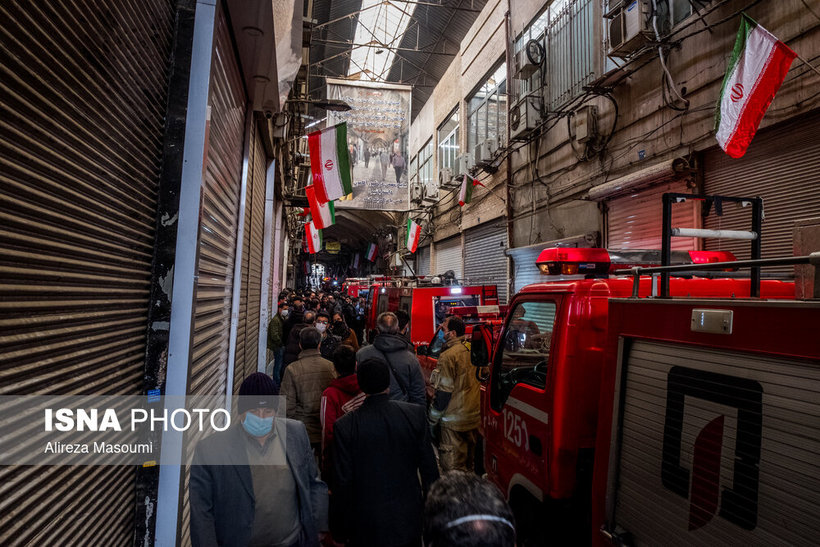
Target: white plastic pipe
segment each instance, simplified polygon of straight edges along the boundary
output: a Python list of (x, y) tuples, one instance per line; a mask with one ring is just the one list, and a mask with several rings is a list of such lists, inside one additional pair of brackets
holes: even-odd
[(746, 231), (724, 230), (695, 229), (693, 228), (672, 228), (671, 233), (672, 237), (686, 237), (709, 238), (719, 238), (745, 240), (754, 240), (758, 238), (757, 232)]

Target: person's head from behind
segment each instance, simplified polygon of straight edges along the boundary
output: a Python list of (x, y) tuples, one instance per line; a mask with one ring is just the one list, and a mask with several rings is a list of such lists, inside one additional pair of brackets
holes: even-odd
[(356, 368), (357, 379), (360, 389), (367, 395), (373, 395), (383, 393), (388, 390), (390, 382), (390, 374), (387, 363), (382, 358), (368, 358), (359, 363)]
[(514, 517), (511, 509), (496, 486), (474, 474), (460, 471), (451, 471), (443, 476), (432, 485), (428, 494), (424, 510), (424, 547), (515, 547)]
[(399, 333), (405, 333), (410, 321), (410, 316), (406, 310), (400, 309), (395, 312), (398, 322)]
[(379, 334), (397, 334), (399, 330), (399, 325), (397, 315), (391, 312), (382, 312), (377, 318), (376, 324)]
[(304, 327), (299, 333), (299, 338), (300, 348), (303, 350), (314, 349), (318, 348), (322, 338), (321, 332), (314, 327)]
[(312, 311), (313, 310), (309, 310), (304, 312), (303, 317), (303, 323), (307, 324), (312, 326), (316, 319), (316, 312)]
[(332, 355), (332, 360), (335, 369), (339, 376), (340, 377), (345, 377), (355, 373), (356, 369), (356, 352), (351, 346), (344, 344), (335, 349)]
[(297, 311), (301, 311), (302, 310), (304, 306), (303, 300), (300, 296), (296, 296), (292, 298), (292, 302), (293, 308), (297, 310)]

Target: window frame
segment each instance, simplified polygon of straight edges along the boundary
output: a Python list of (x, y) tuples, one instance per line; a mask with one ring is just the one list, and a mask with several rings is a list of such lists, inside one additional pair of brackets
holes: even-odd
[[(502, 57), (487, 74), (480, 84), (468, 96), (465, 102), (467, 135), (467, 149), (471, 154), (478, 143), (483, 142), (493, 137), (497, 139), (499, 149), (506, 146), (507, 131), (508, 103), (507, 69), (505, 59)], [(496, 103), (494, 134), (490, 132), (490, 103)], [(502, 80), (494, 81), (493, 77), (500, 74), (504, 76)], [(479, 125), (483, 116), (483, 126)], [(478, 97), (483, 93), (484, 97)], [(491, 86), (490, 82), (494, 82)]]

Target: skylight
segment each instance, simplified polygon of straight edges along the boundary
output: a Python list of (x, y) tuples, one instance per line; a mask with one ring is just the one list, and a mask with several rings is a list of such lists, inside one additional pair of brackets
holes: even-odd
[(363, 0), (355, 33), (354, 46), (351, 52), (348, 75), (357, 77), (362, 80), (385, 81), (392, 65), (395, 53), (391, 48), (398, 48), (416, 5), (397, 0)]

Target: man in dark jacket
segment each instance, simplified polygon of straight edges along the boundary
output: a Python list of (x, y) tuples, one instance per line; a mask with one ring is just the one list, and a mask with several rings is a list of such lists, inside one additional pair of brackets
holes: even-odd
[(371, 359), (358, 362), (357, 376), (360, 387), (367, 397), (361, 407), (339, 418), (334, 427), (334, 481), (333, 504), (341, 517), (336, 529), (332, 530), (336, 541), (348, 541), (350, 547), (383, 547), (418, 546), (421, 542), (423, 498), (430, 485), (439, 477), (423, 406), (390, 400), (387, 390), (390, 383), (390, 371), (382, 359)]
[(280, 301), (278, 304), (277, 314), (270, 320), (267, 332), (267, 347), (273, 354), (274, 359), (272, 365), (268, 367), (267, 371), (277, 384), (281, 383), (285, 345), (290, 330), (288, 321), (289, 311), (289, 304), (285, 301)]
[(390, 398), (394, 400), (405, 401), (421, 405), (426, 405), (426, 390), (424, 380), (418, 360), (412, 350), (412, 344), (399, 334), (398, 318), (391, 312), (384, 312), (377, 317), (377, 328), (379, 333), (375, 338), (372, 345), (365, 346), (357, 352), (357, 361), (361, 362), (367, 359), (376, 358), (385, 360), (389, 367), (390, 373)]
[[(306, 311), (302, 313), (303, 321), (296, 324), (291, 328), (287, 341), (285, 349), (283, 361), (286, 368), (293, 361), (297, 360), (301, 351), (299, 335), (303, 328), (314, 326), (316, 315), (314, 311)], [(284, 377), (284, 367), (281, 375)]]
[(245, 380), (240, 388), (238, 405), (240, 422), (199, 442), (192, 463), (189, 487), (191, 524), (191, 541), (194, 547), (215, 547), (219, 545), (279, 545), (318, 546), (321, 533), (328, 530), (328, 493), (326, 484), (320, 480), (303, 423), (275, 415), (277, 404), (273, 379), (262, 373), (254, 373)]

